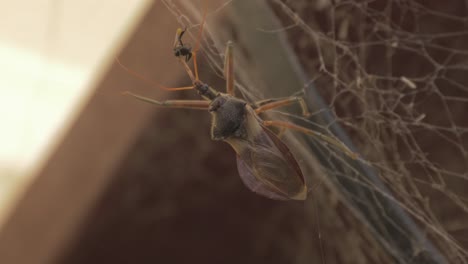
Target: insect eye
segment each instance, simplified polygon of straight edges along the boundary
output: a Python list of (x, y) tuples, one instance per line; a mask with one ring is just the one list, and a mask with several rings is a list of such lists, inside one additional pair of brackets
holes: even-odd
[(226, 100), (223, 98), (219, 98), (219, 99), (212, 102), (209, 108), (209, 112), (212, 112), (217, 110), (224, 104)]

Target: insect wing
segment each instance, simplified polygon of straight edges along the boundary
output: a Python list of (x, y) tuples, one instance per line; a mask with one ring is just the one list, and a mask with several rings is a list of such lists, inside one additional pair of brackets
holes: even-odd
[(242, 180), (246, 186), (254, 192), (269, 198), (279, 200), (288, 200), (292, 199), (299, 200), (303, 200), (306, 198), (307, 190), (304, 178), (299, 166), (289, 149), (274, 133), (267, 128), (262, 126), (260, 131), (253, 139), (246, 143), (247, 145), (237, 156), (238, 171)]

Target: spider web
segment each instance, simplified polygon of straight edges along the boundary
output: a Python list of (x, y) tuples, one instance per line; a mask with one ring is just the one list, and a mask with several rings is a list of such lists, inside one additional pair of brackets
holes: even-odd
[[(306, 89), (312, 84), (324, 100), (326, 108), (312, 109), (315, 117), (326, 111), (331, 111), (333, 122), (319, 123), (316, 119), (309, 120), (296, 115), (288, 115), (291, 119), (329, 135), (333, 134), (333, 126), (338, 125), (346, 130), (357, 150), (385, 187), (380, 186), (364, 177), (362, 171), (346, 155), (342, 155), (331, 146), (317, 140), (313, 142), (325, 158), (320, 161), (329, 175), (355, 182), (371, 191), (370, 195), (382, 196), (398, 206), (414, 220), (417, 225), (435, 246), (452, 262), (466, 263), (468, 254), (466, 237), (467, 229), (468, 199), (466, 192), (468, 173), (467, 129), (468, 123), (465, 114), (468, 109), (468, 34), (467, 27), (468, 7), (464, 1), (452, 1), (450, 5), (437, 1), (287, 1), (273, 0), (269, 2), (286, 26), (265, 28), (255, 27), (256, 31), (271, 34), (287, 34), (302, 66), (312, 79), (304, 85)], [(382, 215), (389, 226), (375, 228), (390, 252), (399, 243), (407, 246), (408, 251), (403, 254), (393, 252), (403, 263), (413, 256), (423, 255), (424, 245), (418, 245), (412, 231), (389, 215)], [(217, 75), (223, 75), (219, 43), (207, 41), (203, 46)], [(268, 92), (250, 89), (240, 85), (241, 93), (248, 98), (265, 98)], [(195, 26), (172, 1), (166, 1), (173, 12), (184, 22)], [(392, 232), (398, 232), (410, 242), (395, 241), (385, 242)], [(375, 201), (361, 200), (361, 205), (371, 207), (372, 202), (385, 206), (379, 197)], [(232, 0), (220, 4), (220, 9), (230, 5)], [(259, 85), (253, 81), (247, 87), (255, 87)], [(413, 257), (417, 261), (423, 261), (423, 257)], [(384, 214), (389, 213), (383, 209), (377, 213)], [(368, 218), (377, 212), (369, 212)], [(249, 74), (241, 71), (239, 75)]]
[(316, 77), (316, 87), (336, 116), (336, 122), (345, 127), (362, 154), (378, 171), (378, 175), (396, 197), (403, 208), (412, 215), (453, 261), (466, 261), (466, 243), (460, 235), (467, 228), (462, 219), (467, 219), (468, 207), (465, 189), (467, 185), (467, 124), (464, 113), (467, 109), (467, 51), (468, 34), (466, 30), (467, 4), (460, 1), (452, 2), (450, 6), (436, 1), (430, 1), (423, 4), (413, 1), (370, 1), (359, 3), (352, 1), (307, 3), (303, 1), (290, 1), (286, 4), (274, 0), (301, 30), (290, 33), (301, 40), (294, 46), (298, 54), (308, 54), (308, 56), (299, 56), (303, 65)]

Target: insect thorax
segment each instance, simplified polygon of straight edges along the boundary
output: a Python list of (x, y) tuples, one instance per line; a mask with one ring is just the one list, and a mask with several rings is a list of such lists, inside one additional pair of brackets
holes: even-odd
[(240, 99), (227, 95), (221, 94), (211, 102), (209, 110), (212, 115), (211, 136), (213, 140), (224, 140), (231, 137), (242, 138), (246, 137), (246, 129), (244, 124), (246, 112), (246, 102)]
[(192, 55), (192, 51), (191, 47), (183, 46), (178, 46), (174, 47), (174, 54), (176, 57), (180, 57), (181, 56), (186, 58), (184, 59), (188, 62), (190, 59)]

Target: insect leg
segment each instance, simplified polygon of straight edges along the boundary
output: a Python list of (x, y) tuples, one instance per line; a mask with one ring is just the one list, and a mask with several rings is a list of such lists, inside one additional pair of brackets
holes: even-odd
[(301, 107), (302, 111), (302, 115), (306, 117), (310, 115), (310, 113), (307, 108), (307, 106), (303, 98), (301, 97), (287, 97), (283, 98), (280, 98), (268, 99), (256, 102), (255, 105), (256, 107), (255, 112), (258, 114), (265, 111), (284, 106), (292, 104), (298, 102)]
[(226, 79), (226, 86), (227, 94), (232, 95), (234, 95), (234, 81), (233, 60), (233, 46), (231, 41), (230, 40), (227, 44), (225, 52), (224, 71), (224, 76)]
[(128, 95), (145, 102), (157, 105), (158, 107), (175, 108), (193, 109), (202, 110), (208, 110), (209, 105), (210, 103), (209, 101), (199, 100), (175, 100), (159, 101), (146, 97), (131, 93), (132, 92), (125, 92), (124, 95)]
[(194, 67), (195, 75), (195, 80), (199, 80), (198, 70), (197, 61), (197, 55), (196, 51), (192, 51), (191, 53), (191, 57), (193, 58)]
[(359, 159), (359, 155), (349, 149), (340, 141), (331, 137), (315, 131), (294, 124), (289, 122), (281, 121), (263, 121), (262, 125), (269, 126), (273, 126), (281, 128), (283, 127), (289, 129), (293, 130), (310, 135), (314, 137), (324, 141), (329, 144), (338, 149), (353, 159)]
[(200, 43), (202, 38), (205, 21), (206, 20), (207, 10), (206, 5), (204, 8), (202, 20), (201, 25), (199, 32), (198, 39), (195, 48), (191, 53), (191, 54), (193, 58), (194, 65), (195, 77), (198, 82), (199, 79), (197, 62), (197, 53), (200, 47)]

